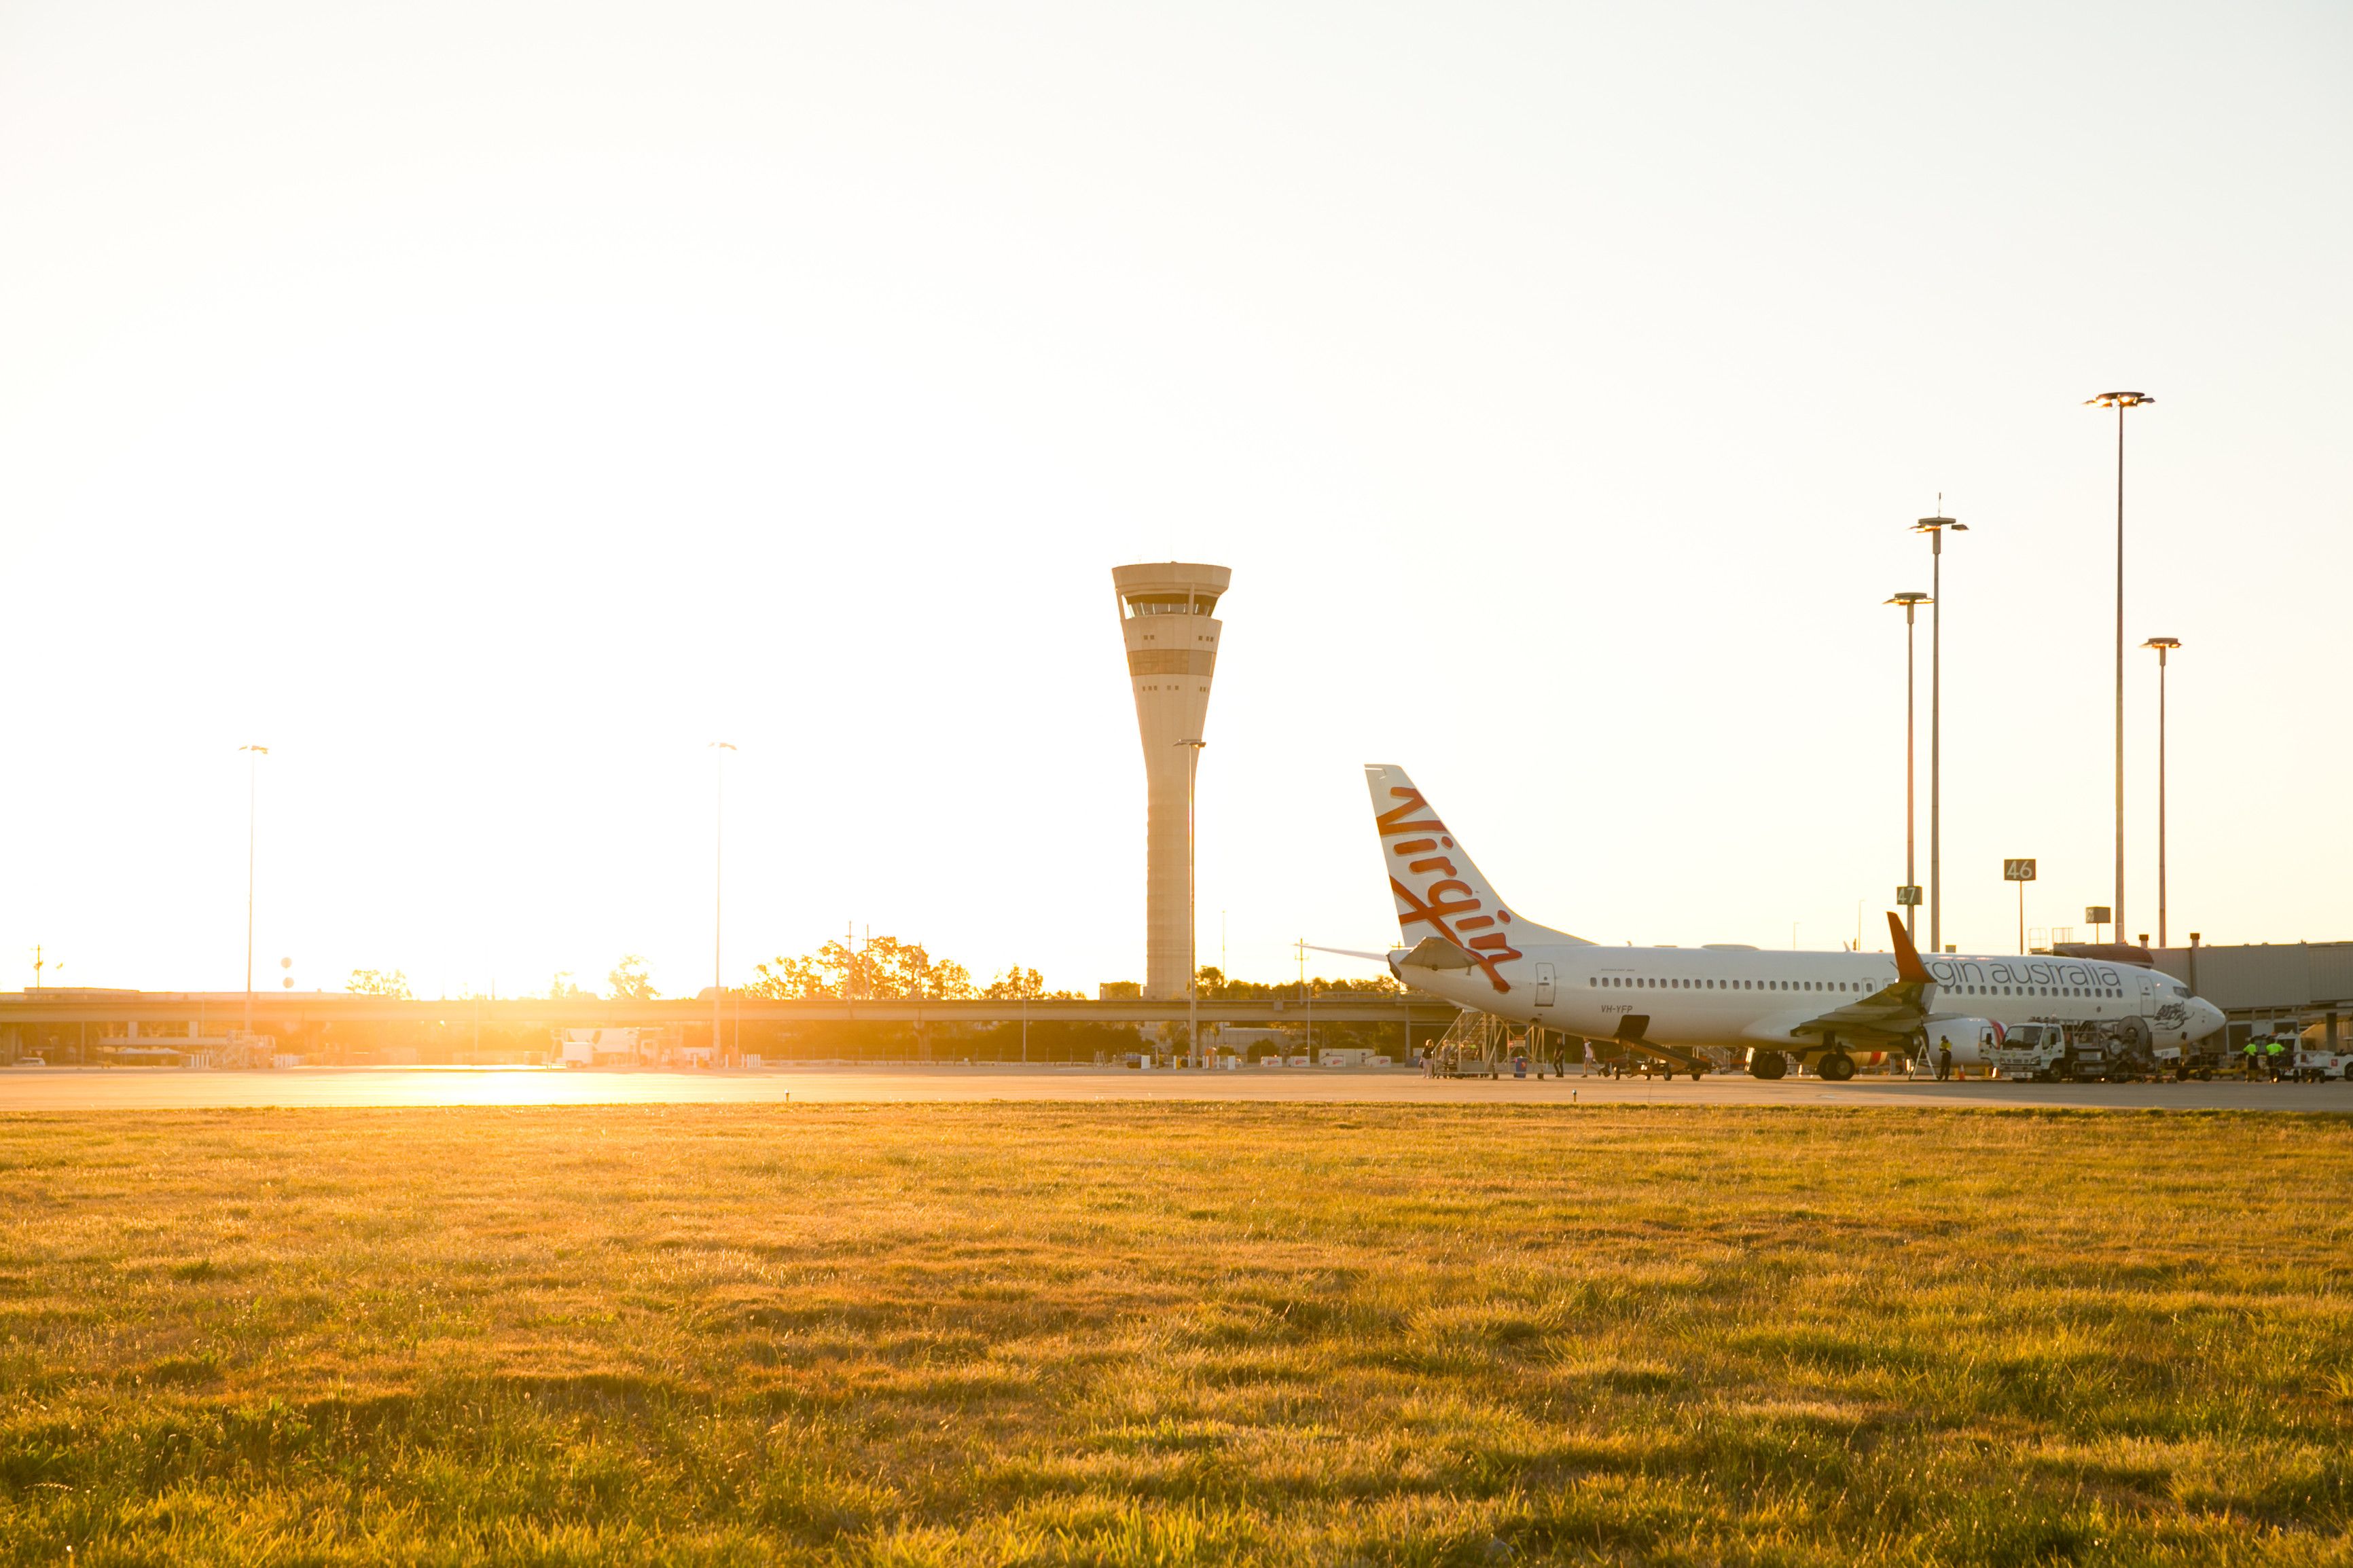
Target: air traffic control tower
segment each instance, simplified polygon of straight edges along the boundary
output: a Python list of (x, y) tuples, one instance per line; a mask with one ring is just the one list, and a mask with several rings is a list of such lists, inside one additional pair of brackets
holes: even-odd
[(1196, 971), (1193, 794), (1221, 626), (1213, 614), (1231, 578), (1227, 566), (1169, 563), (1115, 566), (1113, 575), (1145, 764), (1148, 792), (1145, 999), (1174, 1000), (1185, 998)]

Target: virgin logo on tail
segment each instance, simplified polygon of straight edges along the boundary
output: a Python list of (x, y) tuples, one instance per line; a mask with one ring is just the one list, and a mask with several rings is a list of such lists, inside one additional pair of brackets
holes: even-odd
[(1511, 922), (1510, 911), (1499, 909), (1493, 915), (1482, 913), (1482, 902), (1467, 882), (1459, 879), (1456, 866), (1440, 852), (1456, 847), (1442, 822), (1433, 816), (1418, 789), (1392, 786), (1388, 795), (1402, 803), (1376, 818), (1383, 840), (1408, 835), (1388, 847), (1391, 854), (1406, 861), (1405, 871), (1413, 877), (1438, 876), (1419, 895), (1391, 870), (1390, 884), (1400, 905), (1400, 927), (1426, 921), (1433, 931), (1467, 952), (1500, 994), (1512, 989), (1496, 966), (1524, 956), (1511, 946), (1505, 931), (1486, 929)]

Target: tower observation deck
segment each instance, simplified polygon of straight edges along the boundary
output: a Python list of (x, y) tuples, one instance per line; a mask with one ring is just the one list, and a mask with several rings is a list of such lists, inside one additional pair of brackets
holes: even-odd
[(1231, 578), (1229, 567), (1196, 563), (1168, 563), (1115, 566), (1113, 576), (1148, 782), (1145, 999), (1172, 1000), (1187, 996), (1195, 974), (1194, 789), (1221, 626), (1213, 614)]

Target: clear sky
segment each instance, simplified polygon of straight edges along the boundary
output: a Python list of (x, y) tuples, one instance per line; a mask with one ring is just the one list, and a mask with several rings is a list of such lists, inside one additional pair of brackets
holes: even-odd
[[(222, 988), (242, 984), (248, 741), (273, 748), (259, 770), (259, 963), (309, 988), (399, 966), (427, 993), (533, 990), (641, 952), (671, 994), (710, 982), (713, 752), (729, 739), (729, 979), (859, 922), (991, 971), (1018, 961), (1066, 987), (1142, 974), (1144, 780), (1107, 574), (1120, 561), (1184, 556), (1234, 568), (1199, 798), (1202, 955), (1250, 976), (1291, 973), (1293, 938), (1374, 948), (1394, 940), (1358, 766), (1403, 763), (1525, 913), (1606, 942), (1867, 942), (1902, 876), (1902, 623), (1887, 595), (1929, 584), (1918, 515), (1959, 516), (1946, 577), (1946, 937), (1968, 948), (2015, 942), (2002, 856), (2039, 856), (2030, 924), (2072, 924), (2110, 891), (2114, 420), (2081, 400), (2116, 387), (2156, 395), (2131, 424), (2127, 638), (2181, 637), (2172, 678), (2172, 930), (2218, 942), (2353, 938), (2348, 580), (2353, 580), (2353, 12), (2339, 5), (1400, 5), (149, 4), (20, 0), (0, 8), (0, 542), (10, 668), (0, 947), (16, 986), (40, 942), (68, 984)], [(2155, 931), (2155, 658), (2135, 648), (2128, 676), (2132, 931)]]

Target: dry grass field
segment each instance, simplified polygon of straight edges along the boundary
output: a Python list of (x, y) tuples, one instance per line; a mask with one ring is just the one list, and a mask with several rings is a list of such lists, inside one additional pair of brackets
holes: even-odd
[(0, 1561), (15, 1563), (2348, 1563), (2353, 1552), (2353, 1123), (2334, 1117), (1768, 1110), (972, 1105), (246, 1112), (0, 1118)]

